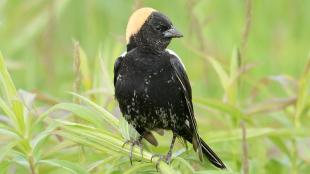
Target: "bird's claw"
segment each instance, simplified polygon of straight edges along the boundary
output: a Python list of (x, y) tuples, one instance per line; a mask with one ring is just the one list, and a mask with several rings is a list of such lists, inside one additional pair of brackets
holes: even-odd
[(143, 146), (141, 140), (142, 139), (137, 139), (139, 140), (126, 140), (122, 146), (123, 149), (126, 144), (130, 144), (130, 157), (129, 155), (131, 165), (132, 165), (133, 151), (134, 146), (139, 146), (140, 150), (141, 158), (139, 161), (142, 161), (143, 157)]
[(169, 153), (165, 155), (157, 154), (152, 155), (151, 160), (151, 162), (153, 162), (153, 158), (158, 158), (157, 162), (156, 163), (156, 169), (158, 172), (158, 167), (160, 162), (162, 161), (168, 164), (172, 163), (171, 162), (172, 153), (169, 152)]

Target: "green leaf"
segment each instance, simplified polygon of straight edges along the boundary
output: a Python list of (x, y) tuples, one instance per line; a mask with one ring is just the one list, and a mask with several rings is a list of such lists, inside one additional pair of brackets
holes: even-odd
[(193, 173), (195, 174), (241, 174), (238, 172), (229, 171), (221, 170), (208, 170), (204, 171), (199, 171)]
[(19, 135), (12, 131), (8, 129), (2, 128), (0, 126), (0, 134), (5, 135), (3, 136), (9, 137), (15, 139), (19, 139), (20, 138)]
[(239, 73), (239, 69), (241, 62), (241, 60), (238, 49), (236, 47), (233, 51), (231, 60), (230, 65), (230, 77), (231, 81), (235, 81), (237, 78)]
[(5, 64), (4, 59), (4, 58), (1, 52), (0, 53), (0, 84), (2, 84), (4, 89), (4, 94), (7, 98), (8, 102), (9, 101), (16, 99), (17, 93), (16, 89), (8, 71)]
[(0, 161), (3, 161), (4, 159), (7, 155), (11, 155), (12, 154), (11, 152), (12, 148), (13, 148), (19, 143), (16, 141), (12, 141), (10, 142), (4, 146), (0, 148), (0, 153), (1, 151), (0, 156)]
[[(238, 141), (242, 140), (242, 130), (240, 129), (231, 129), (233, 130), (225, 131), (214, 132), (205, 135), (207, 142), (211, 143), (226, 142), (230, 141), (234, 141), (238, 140)], [(250, 128), (248, 129), (247, 130), (247, 139), (252, 138), (254, 138), (267, 135), (272, 135), (272, 133), (276, 132), (276, 130), (269, 128)], [(202, 137), (204, 137), (203, 135)]]
[(14, 122), (14, 125), (16, 126), (18, 125), (15, 125), (17, 123), (17, 119), (14, 112), (12, 110), (0, 96), (0, 109), (2, 109), (5, 114)]
[[(298, 129), (294, 128), (295, 129), (289, 129), (281, 128), (283, 129), (263, 128), (249, 128), (245, 131), (247, 131), (247, 139), (251, 138), (255, 138), (263, 136), (273, 136), (289, 138), (296, 137), (305, 137), (310, 136), (310, 131), (306, 129), (301, 129), (303, 128)], [(233, 129), (231, 130), (214, 132), (205, 134), (201, 137), (206, 137), (207, 141), (210, 143), (226, 142), (230, 141), (234, 141), (238, 140), (238, 141), (242, 140), (242, 130), (240, 129)]]
[(116, 129), (120, 128), (119, 127), (119, 122), (117, 118), (116, 118), (110, 113), (105, 109), (93, 102), (89, 99), (85, 97), (75, 93), (70, 92), (70, 94), (71, 94), (79, 98), (94, 109), (95, 110), (100, 113), (100, 114), (105, 121), (111, 125)]
[(140, 135), (132, 125), (128, 124), (128, 123), (122, 116), (119, 120), (119, 125), (120, 131), (124, 139), (125, 138), (127, 140), (136, 140)]
[(88, 172), (90, 172), (101, 165), (106, 164), (112, 161), (113, 160), (114, 160), (120, 156), (116, 155), (113, 155), (111, 156), (110, 156), (102, 160), (96, 161), (90, 164), (90, 166), (89, 164), (87, 168)]
[(1, 161), (0, 164), (0, 174), (7, 174), (7, 170), (9, 166), (11, 163), (7, 161)]
[(51, 134), (58, 126), (57, 124), (53, 123), (51, 123), (45, 130), (41, 132), (32, 139), (31, 142), (33, 149), (34, 154), (35, 154), (41, 149), (43, 140), (47, 138), (47, 137), (51, 135)]
[(289, 106), (294, 105), (296, 102), (296, 98), (294, 97), (290, 98), (276, 98), (268, 100), (258, 104), (254, 104), (245, 110), (247, 116), (248, 115), (253, 115), (257, 114), (273, 112), (277, 111), (281, 111), (288, 107)]
[(170, 167), (165, 163), (161, 161), (161, 163), (160, 161), (158, 168), (159, 166), (159, 171), (163, 174), (177, 174), (177, 172), (173, 169)]
[[(18, 129), (22, 134), (27, 135), (28, 131), (24, 129), (26, 128), (24, 117), (24, 107), (22, 102), (18, 97), (16, 89), (14, 84), (8, 71), (4, 62), (4, 59), (1, 52), (0, 53), (0, 85), (2, 85), (4, 90), (4, 94), (6, 97), (7, 101), (9, 104), (8, 108), (12, 108), (11, 110), (14, 112), (15, 116), (14, 120)], [(1, 102), (1, 107), (3, 107), (3, 102)], [(6, 107), (6, 111), (8, 111), (7, 109)], [(12, 115), (11, 113), (10, 116)]]
[[(86, 139), (87, 143), (84, 145), (94, 144), (94, 143), (100, 146), (100, 150), (104, 150), (104, 151), (109, 153), (118, 152), (123, 149), (122, 146), (124, 142), (120, 140), (121, 136), (116, 136), (110, 132), (95, 128), (96, 127), (91, 127), (84, 125), (70, 122), (60, 121), (61, 120), (57, 121), (62, 124), (63, 124), (62, 129), (65, 131), (60, 133), (62, 136), (64, 132), (67, 133), (67, 134), (63, 136), (67, 136), (69, 134), (71, 135), (66, 138), (70, 139), (75, 138), (74, 142), (75, 141), (80, 142), (78, 143), (84, 144)], [(138, 156), (140, 154), (138, 150), (136, 149), (135, 148), (134, 154)], [(151, 156), (148, 154), (146, 154), (146, 156)], [(127, 152), (129, 152), (128, 148), (127, 150), (126, 148)]]
[(175, 157), (172, 162), (172, 166), (173, 168), (178, 170), (179, 171), (183, 174), (191, 174), (195, 171), (194, 170), (190, 163), (185, 160), (184, 159), (179, 157)]
[(25, 122), (26, 120), (24, 116), (24, 106), (21, 100), (17, 99), (11, 101), (12, 105), (12, 109), (14, 112), (16, 117), (18, 128), (20, 131), (23, 136), (24, 134), (24, 137), (28, 137), (29, 133), (28, 127), (26, 122)]
[(294, 105), (296, 102), (296, 98), (294, 97), (290, 97), (292, 98), (275, 98), (265, 101), (264, 102), (252, 105), (248, 108), (247, 107), (245, 111), (246, 115), (253, 115), (257, 114), (273, 112), (277, 111), (281, 111), (283, 110), (289, 106)]
[[(44, 149), (44, 153), (42, 154), (41, 158), (48, 158), (52, 156), (54, 157), (56, 153), (63, 151), (65, 149), (69, 149), (71, 147), (76, 146), (76, 143), (66, 139), (62, 141), (63, 142), (58, 143), (55, 145), (47, 149)], [(37, 155), (36, 153), (35, 155)]]
[[(127, 146), (123, 147), (124, 140), (122, 140), (120, 136), (116, 136), (110, 132), (99, 129), (94, 127), (90, 127), (85, 125), (69, 122), (58, 120), (58, 122), (62, 124), (62, 130), (57, 133), (64, 137), (80, 144), (85, 145), (106, 153), (113, 155), (119, 154), (127, 157), (131, 149)], [(160, 170), (165, 171), (174, 171), (161, 160), (159, 167)], [(148, 161), (151, 161), (152, 154), (144, 150), (143, 153), (143, 158)], [(141, 158), (140, 154), (140, 150), (137, 148), (133, 148), (133, 156), (140, 159)], [(156, 158), (154, 158), (153, 162), (156, 163)]]
[(85, 106), (72, 103), (60, 103), (55, 105), (47, 111), (40, 115), (38, 120), (35, 122), (37, 123), (41, 121), (51, 113), (58, 110), (65, 110), (73, 113), (80, 118), (88, 122), (97, 127), (102, 127), (102, 117), (96, 112)]
[(208, 59), (207, 59), (211, 64), (213, 68), (214, 68), (220, 79), (223, 89), (226, 91), (227, 87), (228, 89), (229, 83), (229, 77), (228, 75), (220, 63), (216, 59), (212, 57), (208, 57)]
[(91, 89), (92, 87), (92, 81), (90, 72), (89, 67), (88, 58), (86, 54), (82, 48), (80, 47), (79, 46), (80, 60), (80, 65), (82, 78), (82, 82), (86, 91)]
[(194, 98), (193, 100), (195, 104), (196, 104), (212, 108), (213, 109), (217, 110), (221, 112), (226, 113), (233, 117), (233, 118), (242, 119), (247, 120), (245, 121), (251, 122), (250, 118), (248, 117), (241, 111), (237, 108), (232, 105), (223, 102), (218, 100), (203, 99), (199, 98)]
[(87, 170), (86, 170), (79, 165), (75, 163), (63, 160), (49, 159), (47, 160), (42, 160), (38, 161), (37, 165), (38, 164), (45, 164), (56, 167), (59, 167), (71, 172), (71, 173), (76, 174), (88, 174)]
[(130, 168), (130, 169), (123, 173), (126, 174), (134, 174), (138, 173), (147, 169), (151, 169), (155, 171), (157, 169), (154, 169), (154, 164), (150, 163), (143, 163), (139, 164), (134, 164), (136, 165)]
[(297, 89), (297, 82), (292, 76), (286, 75), (278, 75), (274, 76), (269, 76), (268, 79), (269, 79), (276, 82), (281, 85), (281, 87), (285, 90), (287, 94), (291, 96), (292, 95), (296, 95)]
[[(310, 96), (309, 87), (310, 89), (310, 59), (305, 69), (304, 73), (299, 80), (298, 85), (298, 90), (296, 107), (296, 111), (294, 116), (294, 120), (295, 126), (299, 128), (301, 126), (300, 119), (302, 117), (307, 114), (306, 113), (306, 111), (310, 108), (307, 108), (308, 100)], [(310, 57), (310, 55), (308, 56)]]
[[(32, 108), (36, 97), (36, 94), (23, 90), (18, 90), (18, 94), (20, 95), (21, 100), (22, 100), (24, 105), (28, 108)], [(28, 112), (28, 110), (25, 111)]]
[(21, 153), (17, 151), (15, 151), (14, 158), (10, 160), (11, 164), (13, 162), (18, 164), (27, 168), (29, 167), (29, 164), (26, 157), (24, 153)]
[(271, 136), (270, 140), (283, 152), (291, 158), (291, 154), (290, 150), (285, 143), (285, 141), (288, 139), (286, 138), (285, 137), (283, 141), (281, 138), (282, 137), (273, 136)]

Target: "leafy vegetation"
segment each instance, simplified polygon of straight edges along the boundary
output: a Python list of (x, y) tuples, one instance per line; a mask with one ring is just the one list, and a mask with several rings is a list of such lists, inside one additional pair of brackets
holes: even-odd
[(228, 166), (228, 171), (219, 171), (207, 162), (201, 163), (191, 146), (187, 151), (182, 143), (178, 143), (173, 154), (174, 160), (170, 166), (162, 162), (157, 166), (160, 173), (195, 173), (199, 174), (240, 173), (307, 173), (310, 169), (310, 110), (310, 52), (309, 42), (310, 34), (309, 11), (310, 1), (277, 0), (268, 2), (247, 0), (223, 1), (184, 0), (176, 1), (124, 1), (120, 0), (110, 1), (91, 0), (87, 1), (60, 0), (48, 1), (44, 0), (18, 1), (0, 0), (0, 89), (0, 174), (24, 173), (39, 174), (73, 173), (77, 174), (92, 173), (156, 173), (156, 158), (151, 163), (151, 156), (155, 153), (166, 153), (170, 142), (171, 134), (167, 131), (164, 136), (156, 135), (160, 147), (154, 147), (145, 142), (142, 157), (138, 148), (133, 149), (134, 163), (130, 166), (129, 155), (129, 147), (122, 144), (127, 140), (135, 137), (137, 133), (121, 116), (114, 98), (113, 82), (113, 62), (125, 49), (124, 33), (127, 19), (132, 11), (141, 6), (150, 6), (159, 10), (168, 15), (174, 23), (185, 34), (184, 38), (173, 41), (170, 47), (182, 58), (192, 82), (195, 112), (200, 134), (214, 149)]

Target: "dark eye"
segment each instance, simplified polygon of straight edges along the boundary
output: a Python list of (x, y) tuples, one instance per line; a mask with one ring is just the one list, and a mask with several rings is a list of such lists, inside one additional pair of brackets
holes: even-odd
[(161, 32), (168, 30), (168, 27), (164, 25), (157, 25), (155, 29), (158, 31), (162, 31)]

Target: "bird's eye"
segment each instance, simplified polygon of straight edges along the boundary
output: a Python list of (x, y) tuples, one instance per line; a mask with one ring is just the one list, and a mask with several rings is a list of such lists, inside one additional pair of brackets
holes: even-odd
[(167, 26), (163, 25), (157, 25), (155, 29), (158, 31), (161, 31), (162, 32), (167, 30), (169, 28)]

